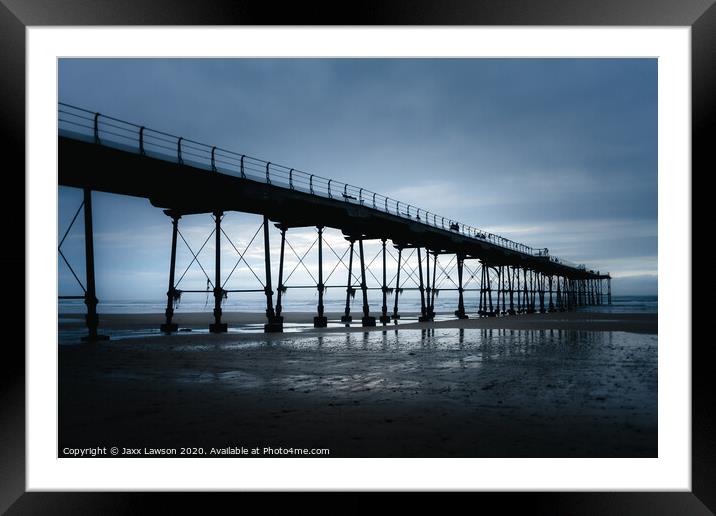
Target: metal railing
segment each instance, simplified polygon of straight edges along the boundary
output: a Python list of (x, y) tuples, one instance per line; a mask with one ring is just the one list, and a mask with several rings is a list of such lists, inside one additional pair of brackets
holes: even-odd
[(554, 256), (550, 256), (550, 261), (569, 267), (582, 270), (586, 270), (586, 266), (583, 264), (577, 264), (568, 260), (560, 258)]
[(152, 129), (65, 103), (58, 102), (58, 131), (74, 138), (84, 139), (98, 144), (160, 159), (285, 188), (375, 209), (402, 218), (420, 223), (535, 257), (545, 257), (554, 262), (575, 268), (585, 269), (585, 265), (576, 265), (549, 255), (548, 249), (538, 249), (451, 219), (372, 191), (281, 165)]

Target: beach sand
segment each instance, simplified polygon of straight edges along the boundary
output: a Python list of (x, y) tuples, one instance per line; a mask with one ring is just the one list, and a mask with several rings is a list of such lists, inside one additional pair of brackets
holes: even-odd
[[(646, 313), (553, 312), (542, 314), (522, 314), (506, 317), (457, 319), (450, 313), (437, 313), (435, 323), (417, 323), (418, 313), (401, 313), (400, 329), (449, 328), (540, 329), (550, 329), (600, 331), (623, 331), (639, 333), (657, 333), (658, 314)], [(100, 323), (100, 330), (126, 330), (157, 329), (164, 321), (164, 314), (101, 314), (99, 319)], [(179, 313), (174, 316), (173, 320), (180, 328), (207, 329), (213, 318), (210, 312), (198, 313)], [(343, 313), (325, 313), (332, 326), (321, 331), (381, 331), (385, 328), (379, 323), (373, 328), (361, 328), (361, 314), (353, 312), (353, 322), (348, 329), (339, 321)], [(238, 326), (265, 324), (266, 318), (264, 313), (236, 313), (228, 312), (223, 314), (222, 321), (227, 323), (229, 328)], [(284, 313), (284, 323), (307, 325), (303, 330), (312, 331), (313, 313), (290, 313)], [(77, 314), (60, 314), (60, 328), (69, 328), (84, 329), (85, 325), (84, 316)], [(393, 328), (393, 322), (386, 327)], [(373, 317), (379, 315), (373, 312)]]
[[(411, 323), (370, 329), (338, 327), (282, 334), (236, 333), (217, 335), (195, 332), (117, 339), (92, 345), (59, 345), (59, 455), (64, 447), (202, 447), (207, 457), (211, 448), (239, 447), (328, 448), (333, 457), (657, 457), (657, 314), (607, 314), (571, 312), (431, 323)], [(152, 327), (163, 320), (159, 314), (108, 315), (101, 315), (102, 329), (128, 330)], [(211, 314), (177, 314), (176, 321), (182, 327), (206, 328)], [(224, 314), (230, 326), (263, 322), (263, 314)], [(286, 322), (308, 322), (314, 314), (286, 314)], [(61, 329), (83, 322), (61, 318)]]

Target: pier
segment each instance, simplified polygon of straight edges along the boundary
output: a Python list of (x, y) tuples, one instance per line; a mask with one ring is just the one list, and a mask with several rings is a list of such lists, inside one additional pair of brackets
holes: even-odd
[[(173, 321), (175, 301), (182, 295), (205, 291), (179, 290), (176, 275), (176, 254), (183, 217), (210, 213), (214, 223), (210, 233), (216, 247), (212, 279), (202, 265), (213, 294), (213, 321), (208, 329), (215, 334), (229, 330), (222, 318), (222, 301), (229, 296), (258, 290), (225, 289), (227, 278), (222, 276), (221, 242), (232, 238), (222, 229), (222, 219), (227, 212), (251, 213), (263, 217), (255, 236), (264, 242), (265, 275), (260, 280), (266, 300), (265, 333), (283, 332), (282, 297), (288, 289), (314, 289), (319, 293), (313, 327), (327, 327), (322, 296), (327, 288), (323, 265), (325, 228), (341, 230), (347, 244), (348, 264), (336, 254), (348, 271), (346, 282), (337, 286), (346, 290), (346, 305), (342, 323), (360, 322), (363, 327), (396, 323), (400, 320), (400, 294), (407, 289), (420, 292), (420, 321), (428, 323), (435, 319), (435, 297), (440, 289), (458, 292), (454, 318), (515, 316), (524, 313), (565, 311), (592, 305), (611, 304), (611, 275), (554, 256), (545, 248), (534, 248), (375, 192), (268, 161), (180, 137), (60, 102), (58, 108), (58, 185), (83, 189), (83, 200), (59, 243), (58, 252), (83, 290), (82, 296), (61, 296), (83, 299), (87, 307), (87, 342), (107, 339), (99, 333), (92, 222), (92, 191), (146, 198), (171, 219), (171, 243), (165, 320), (160, 329), (167, 334), (179, 330)], [(284, 257), (293, 229), (315, 227), (319, 272), (314, 284), (290, 285), (284, 270)], [(86, 274), (83, 282), (62, 252), (62, 244), (81, 212), (84, 218)], [(381, 254), (376, 264), (380, 286), (368, 287), (367, 274), (375, 276), (363, 250), (365, 241), (380, 241)], [(280, 231), (279, 264), (271, 263), (270, 231)], [(355, 317), (351, 312), (350, 299), (360, 291), (363, 311)], [(465, 306), (465, 296), (478, 296), (478, 310), (470, 313)], [(397, 261), (397, 273), (390, 279), (386, 273), (388, 259)], [(448, 278), (452, 287), (438, 289), (437, 282)]]

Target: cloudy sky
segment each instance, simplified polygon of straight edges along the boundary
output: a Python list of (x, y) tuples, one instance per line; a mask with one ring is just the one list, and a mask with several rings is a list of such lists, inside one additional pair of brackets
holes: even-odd
[[(59, 100), (190, 139), (237, 151), (372, 190), (535, 247), (548, 247), (551, 254), (613, 274), (615, 294), (656, 294), (657, 263), (657, 60), (651, 59), (175, 59), (62, 59), (59, 63)], [(145, 200), (94, 193), (98, 288), (104, 299), (160, 299), (166, 291), (171, 223)], [(258, 217), (230, 213), (225, 224), (237, 247), (242, 251), (260, 224)], [(212, 230), (210, 215), (183, 218), (182, 231), (195, 252)], [(60, 187), (58, 232), (61, 237), (81, 200), (81, 192)], [(75, 269), (82, 275), (82, 218), (62, 247)], [(315, 238), (315, 231), (309, 229), (293, 233), (296, 251), (301, 255)], [(59, 267), (61, 294), (79, 292), (64, 264)], [(234, 273), (241, 286), (229, 285), (225, 288), (250, 288), (251, 272), (241, 264)], [(184, 281), (195, 286), (206, 281), (200, 269), (193, 266)], [(212, 278), (211, 241), (199, 258)], [(254, 246), (246, 255), (252, 265), (260, 263), (261, 246)], [(226, 243), (227, 274), (235, 262), (236, 251)], [(181, 273), (192, 257), (181, 247), (178, 267)], [(329, 233), (328, 238), (342, 255), (340, 235)], [(301, 284), (309, 276), (301, 267), (294, 278)], [(338, 262), (327, 250), (328, 271)]]

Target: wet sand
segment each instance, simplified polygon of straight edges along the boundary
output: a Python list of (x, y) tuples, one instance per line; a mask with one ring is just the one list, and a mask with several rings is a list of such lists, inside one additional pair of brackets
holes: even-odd
[[(490, 319), (399, 325), (399, 329), (378, 327), (372, 330), (336, 328), (270, 335), (243, 333), (210, 335), (193, 332), (166, 336), (119, 339), (93, 345), (59, 346), (59, 452), (65, 447), (203, 447), (206, 457), (210, 448), (240, 447), (329, 448), (331, 457), (657, 457), (657, 342), (655, 314), (554, 313)], [(138, 328), (162, 319), (156, 315), (102, 316), (104, 326)], [(207, 314), (188, 316), (180, 325), (208, 323)], [(227, 314), (226, 321), (234, 324), (257, 319)]]
[[(657, 333), (658, 315), (651, 313), (632, 313), (554, 312), (542, 314), (522, 314), (504, 317), (473, 317), (463, 320), (456, 319), (452, 313), (438, 313), (434, 323), (417, 323), (418, 313), (405, 313), (401, 315), (400, 328), (477, 328), (590, 330), (591, 331), (623, 331), (641, 333)], [(100, 314), (100, 329), (117, 330), (157, 329), (164, 321), (164, 314)], [(206, 330), (213, 319), (211, 313), (177, 313), (173, 320), (180, 328)], [(348, 329), (340, 321), (341, 313), (326, 313), (330, 327), (321, 331), (381, 331), (384, 327), (378, 322), (376, 328), (361, 328), (361, 314), (353, 313), (354, 320)], [(265, 313), (236, 313), (228, 312), (223, 314), (222, 321), (233, 327), (248, 325), (262, 325), (266, 323)], [(315, 313), (284, 313), (284, 322), (288, 324), (308, 325), (304, 329), (314, 331), (311, 327)], [(60, 328), (84, 329), (84, 316), (77, 314), (60, 314)], [(393, 327), (393, 322), (386, 326)]]

